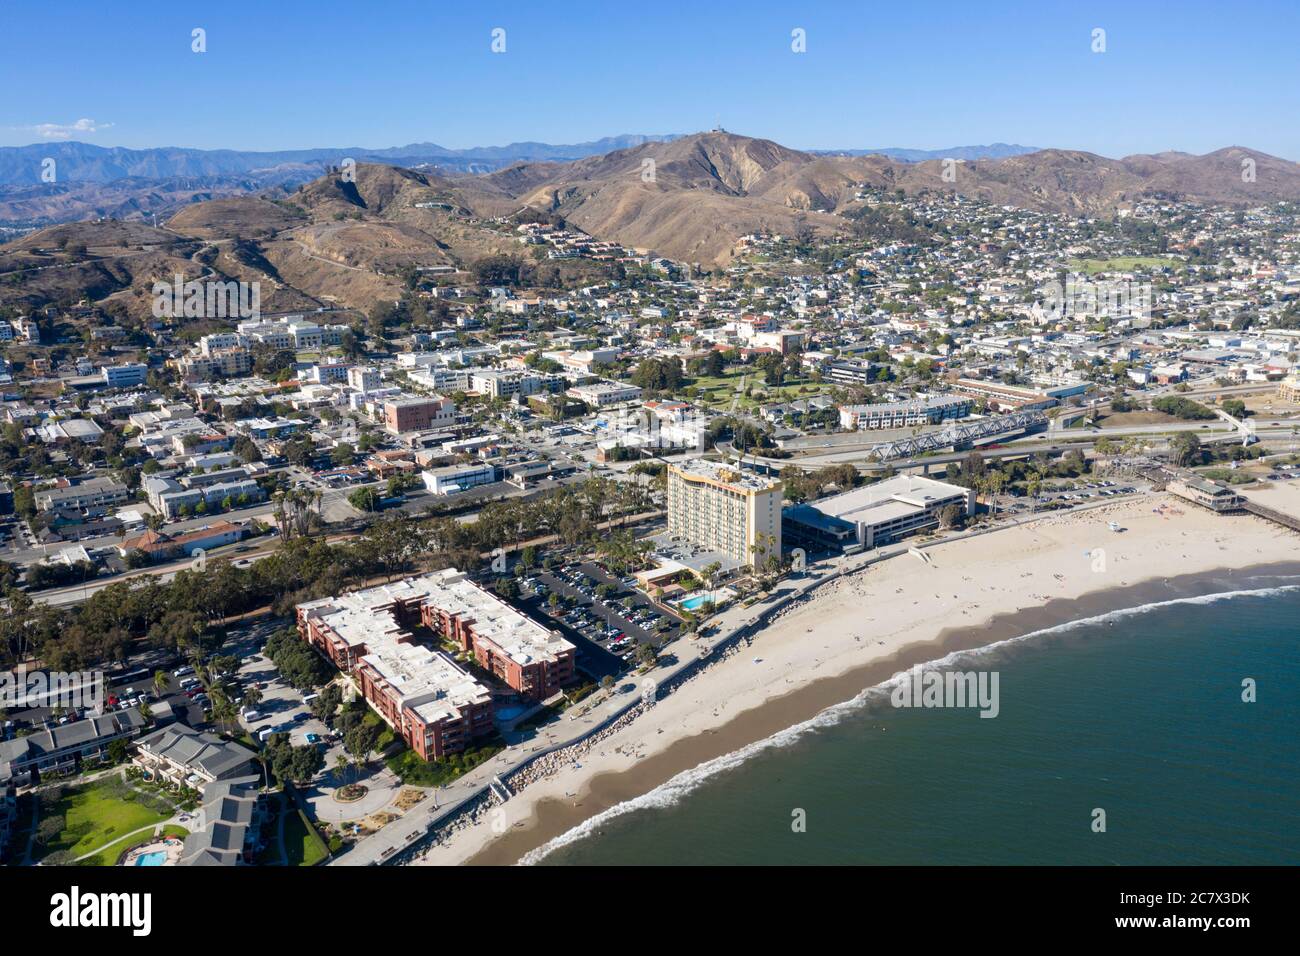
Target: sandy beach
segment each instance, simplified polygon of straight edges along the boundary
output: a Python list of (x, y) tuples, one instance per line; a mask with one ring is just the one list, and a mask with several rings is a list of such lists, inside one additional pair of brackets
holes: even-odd
[(915, 663), (937, 659), (950, 651), (985, 645), (1059, 624), (1149, 602), (1230, 590), (1234, 573), (1300, 560), (1300, 537), (1250, 515), (1222, 517), (1167, 496), (1148, 496), (1078, 513), (1047, 516), (1026, 525), (928, 548), (929, 562), (912, 555), (899, 556), (822, 586), (811, 598), (790, 608), (746, 645), (721, 656), (704, 671), (635, 717), (512, 781), (517, 796), (460, 827), (416, 861), (417, 865), (508, 864), (600, 813), (648, 793), (678, 775), (801, 723)]

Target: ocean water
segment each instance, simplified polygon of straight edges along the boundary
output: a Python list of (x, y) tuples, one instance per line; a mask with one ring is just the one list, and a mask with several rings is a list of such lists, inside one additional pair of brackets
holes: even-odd
[[(940, 662), (953, 670), (997, 670), (1000, 711), (995, 719), (980, 718), (976, 709), (896, 709), (885, 686), (830, 709), (808, 723), (679, 775), (650, 794), (612, 809), (529, 855), (525, 862), (560, 864), (1149, 864), (1300, 864), (1300, 588), (1288, 586), (1161, 602), (1059, 627)], [(1243, 702), (1243, 680), (1255, 681), (1256, 702)], [(1093, 831), (1096, 809), (1105, 811), (1105, 832)]]

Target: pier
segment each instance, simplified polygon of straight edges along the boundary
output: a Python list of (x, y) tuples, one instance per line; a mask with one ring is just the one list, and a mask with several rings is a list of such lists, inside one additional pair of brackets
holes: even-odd
[(1254, 502), (1244, 498), (1243, 510), (1293, 531), (1300, 532), (1300, 518)]

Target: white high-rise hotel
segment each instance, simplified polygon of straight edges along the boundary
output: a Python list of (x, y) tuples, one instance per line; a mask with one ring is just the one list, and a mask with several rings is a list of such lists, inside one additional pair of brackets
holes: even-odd
[(780, 555), (783, 487), (779, 480), (741, 473), (734, 466), (695, 458), (680, 465), (668, 465), (668, 533), (700, 548), (723, 553), (742, 565), (760, 565), (770, 554)]

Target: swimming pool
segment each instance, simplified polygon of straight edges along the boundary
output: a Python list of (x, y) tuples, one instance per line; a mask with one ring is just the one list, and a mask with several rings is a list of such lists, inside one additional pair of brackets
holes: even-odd
[(680, 607), (693, 612), (703, 605), (709, 602), (710, 598), (706, 595), (698, 595), (678, 601)]
[(134, 860), (134, 866), (163, 866), (167, 855), (165, 851), (154, 851), (148, 853), (142, 854)]

